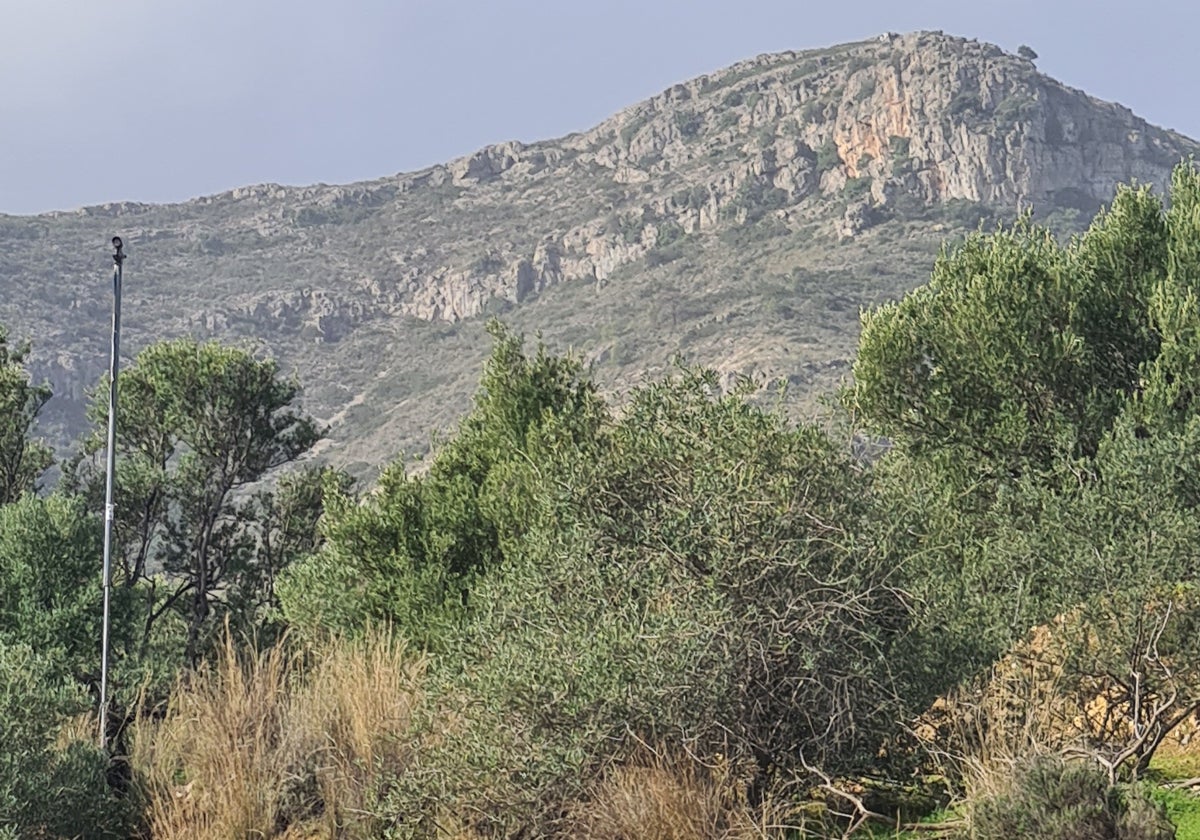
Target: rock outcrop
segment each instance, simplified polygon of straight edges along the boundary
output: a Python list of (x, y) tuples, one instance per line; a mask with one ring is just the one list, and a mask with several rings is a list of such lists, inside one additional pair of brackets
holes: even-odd
[[(1093, 212), (1121, 182), (1163, 183), (1173, 165), (1196, 147), (1190, 140), (1150, 126), (1126, 108), (1098, 101), (1040, 75), (1030, 61), (1007, 54), (995, 46), (929, 33), (882, 38), (818, 54), (794, 53), (765, 56), (675, 87), (577, 136), (533, 147), (510, 142), (490, 147), (445, 167), (464, 205), (490, 204), (503, 213), (503, 196), (541, 181), (551, 202), (559, 198), (551, 184), (572, 182), (582, 170), (601, 183), (625, 186), (606, 215), (551, 212), (546, 227), (521, 241), (505, 242), (467, 265), (452, 260), (413, 275), (397, 311), (424, 319), (455, 321), (480, 315), (494, 299), (522, 302), (529, 294), (564, 280), (605, 280), (677, 233), (694, 234), (742, 223), (762, 201), (803, 219), (850, 194), (852, 207), (832, 223), (841, 237), (852, 237), (873, 223), (878, 210), (907, 197), (928, 204), (963, 201), (1007, 207), (1073, 207)], [(444, 182), (435, 170), (409, 182), (439, 186)], [(538, 257), (538, 251), (555, 253), (552, 263)]]
[[(232, 340), (263, 340), (306, 378), (315, 408), (330, 417), (371, 386), (381, 365), (359, 342), (391, 342), (415, 361), (414, 342), (452, 339), (418, 325), (460, 325), (499, 311), (518, 321), (552, 288), (581, 286), (601, 310), (555, 310), (553, 326), (590, 356), (626, 372), (637, 369), (640, 348), (685, 349), (730, 375), (748, 372), (782, 382), (805, 380), (811, 365), (832, 372), (844, 357), (820, 358), (832, 324), (852, 335), (857, 308), (875, 298), (860, 284), (822, 292), (819, 312), (810, 278), (877, 261), (877, 294), (891, 294), (921, 279), (915, 245), (901, 257), (876, 258), (887, 237), (925, 236), (892, 224), (970, 203), (1004, 216), (1023, 208), (1089, 217), (1122, 181), (1163, 184), (1172, 166), (1197, 148), (1188, 138), (1149, 125), (1124, 107), (1096, 100), (1040, 74), (1032, 63), (990, 45), (934, 33), (915, 33), (812, 51), (765, 55), (676, 86), (579, 134), (540, 143), (507, 142), (428, 170), (347, 186), (251, 186), (177, 205), (114, 204), (29, 218), (0, 217), (0, 323), (35, 339), (35, 358), (64, 396), (86, 390), (75, 378), (102, 369), (107, 321), (104, 242), (118, 230), (129, 244), (131, 283), (126, 302), (131, 345), (182, 333)], [(456, 374), (445, 414), (420, 419), (400, 437), (408, 445), (462, 407), (471, 378)], [(804, 300), (764, 299), (758, 309), (739, 306), (729, 285), (751, 270), (776, 285), (737, 287), (751, 297), (793, 288)], [(448, 385), (443, 364), (409, 369), (387, 397)], [(767, 315), (812, 328), (783, 345), (761, 330)], [(622, 285), (648, 277), (637, 305), (622, 301)], [(963, 221), (952, 215), (927, 227), (940, 238)], [(656, 343), (632, 322), (646, 318), (665, 331)], [(62, 426), (78, 425), (78, 407), (64, 406)], [(787, 360), (797, 346), (807, 357)]]

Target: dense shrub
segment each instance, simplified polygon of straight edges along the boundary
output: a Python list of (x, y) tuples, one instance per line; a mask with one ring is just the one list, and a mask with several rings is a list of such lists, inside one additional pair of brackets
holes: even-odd
[(32, 438), (32, 433), (37, 416), (50, 397), (50, 389), (42, 385), (34, 385), (25, 366), (29, 347), (10, 344), (6, 328), (0, 325), (0, 506), (14, 501), (27, 491), (36, 489), (39, 478), (53, 462), (52, 452), (45, 444)]
[(476, 583), (468, 623), (458, 645), (434, 662), (459, 730), (446, 733), (389, 803), (391, 813), (432, 815), (442, 809), (479, 814), (479, 826), (503, 833), (545, 824), (559, 802), (578, 793), (590, 774), (642, 738), (687, 745), (702, 755), (720, 754), (753, 764), (761, 780), (803, 771), (802, 759), (845, 769), (870, 759), (895, 719), (887, 653), (907, 620), (907, 608), (889, 559), (856, 544), (856, 527), (867, 502), (867, 487), (855, 468), (818, 430), (788, 428), (779, 417), (748, 405), (741, 395), (718, 396), (712, 375), (686, 373), (637, 391), (622, 418), (582, 443), (553, 422), (542, 427), (508, 486), (529, 512), (502, 565)]
[(1083, 761), (1069, 761), (1053, 757), (1042, 757), (1014, 768), (1010, 779), (997, 781), (995, 789), (967, 803), (967, 827), (960, 836), (972, 840), (1008, 840), (1012, 838), (1038, 838), (1042, 840), (1171, 840), (1175, 833), (1162, 808), (1153, 804), (1139, 788), (1113, 786), (1099, 767)]
[(502, 561), (505, 545), (522, 531), (527, 499), (507, 487), (510, 473), (526, 459), (529, 438), (552, 417), (563, 417), (575, 436), (588, 435), (604, 411), (591, 382), (583, 378), (578, 360), (554, 357), (542, 347), (532, 359), (525, 356), (521, 340), (493, 322), (496, 347), (484, 373), (474, 409), (463, 421), (456, 435), (445, 442), (423, 474), (410, 476), (400, 461), (382, 473), (375, 492), (360, 502), (343, 487), (328, 487), (322, 531), (325, 543), (320, 553), (286, 570), (277, 587), (284, 617), (300, 632), (311, 635), (329, 631), (356, 631), (373, 621), (387, 622), (414, 643), (436, 649), (455, 634), (477, 579)]
[[(28, 494), (11, 504), (0, 506), (0, 641), (26, 644), (56, 663), (59, 674), (82, 677), (95, 669), (101, 620), (100, 521), (86, 516), (79, 500), (56, 495), (44, 499)], [(130, 598), (118, 592), (115, 613), (118, 630), (113, 637), (121, 640), (128, 625), (126, 608)]]
[[(0, 834), (23, 838), (118, 838), (130, 836), (135, 816), (131, 802), (109, 788), (107, 780), (108, 760), (93, 743), (59, 736), (67, 717), (84, 712), (90, 705), (78, 686), (61, 676), (60, 664), (35, 653), (26, 645), (0, 643)], [(94, 737), (94, 725), (87, 733)]]

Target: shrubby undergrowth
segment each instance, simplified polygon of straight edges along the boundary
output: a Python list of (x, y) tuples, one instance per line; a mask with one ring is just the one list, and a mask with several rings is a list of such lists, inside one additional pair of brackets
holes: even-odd
[(1101, 769), (1084, 761), (1042, 756), (1017, 764), (1006, 777), (989, 779), (990, 787), (977, 792), (966, 813), (966, 827), (959, 835), (966, 840), (1001, 840), (1018, 837), (1039, 838), (1043, 840), (1173, 840), (1176, 833), (1166, 817), (1165, 809), (1151, 801), (1138, 786), (1112, 784)]
[[(858, 537), (871, 495), (867, 474), (816, 428), (791, 428), (780, 416), (752, 407), (740, 393), (720, 395), (711, 374), (687, 370), (635, 391), (619, 416), (610, 415), (570, 360), (523, 356), (518, 339), (501, 332), (479, 402), (458, 436), (418, 478), (388, 476), (365, 505), (330, 509), (323, 550), (291, 569), (280, 586), (284, 616), (298, 629), (343, 631), (384, 619), (436, 653), (431, 662), (432, 688), (463, 718), (389, 799), (398, 814), (433, 814), (443, 807), (467, 808), (487, 827), (542, 824), (606, 762), (622, 755), (638, 739), (661, 740), (757, 766), (760, 788), (775, 777), (792, 778), (806, 760), (841, 768), (862, 764), (897, 719), (887, 656), (910, 618), (897, 568)], [(444, 561), (459, 555), (488, 558), (467, 569)], [(426, 574), (435, 543), (444, 562)], [(376, 543), (371, 522), (390, 531)], [(519, 765), (519, 775), (496, 771)]]

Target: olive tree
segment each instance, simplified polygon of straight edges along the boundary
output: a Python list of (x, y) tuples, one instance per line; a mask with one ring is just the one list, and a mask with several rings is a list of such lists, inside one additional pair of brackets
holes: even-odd
[(865, 427), (893, 444), (874, 472), (883, 518), (906, 524), (900, 546), (920, 612), (908, 653), (922, 665), (933, 690), (986, 667), (1034, 626), (1069, 615), (1073, 621), (1055, 626), (1056, 662), (1084, 704), (1107, 695), (1106, 719), (1096, 723), (1092, 746), (1114, 774), (1123, 766), (1139, 772), (1170, 727), (1196, 709), (1194, 597), (1188, 587), (1200, 571), (1196, 517), (1200, 503), (1200, 402), (1200, 174), (1187, 162), (1174, 171), (1168, 206), (1147, 188), (1124, 187), (1084, 234), (1063, 245), (1025, 219), (1011, 229), (976, 235), (939, 256), (929, 284), (864, 316), (860, 350), (847, 400)]
[[(257, 526), (265, 505), (250, 492), (254, 485), (277, 468), (296, 460), (313, 446), (321, 434), (314, 422), (295, 407), (300, 386), (283, 378), (275, 361), (258, 359), (247, 350), (185, 339), (155, 344), (142, 351), (120, 381), (117, 486), (118, 530), (117, 577), (124, 587), (140, 589), (146, 597), (143, 644), (148, 643), (153, 624), (170, 612), (184, 622), (186, 657), (193, 662), (202, 651), (206, 636), (228, 610), (230, 596), (259, 590), (263, 580), (277, 574), (276, 562), (263, 553), (264, 544)], [(85, 461), (79, 465), (77, 477), (96, 498), (103, 478), (96, 466)], [(97, 432), (86, 448), (94, 453), (103, 445)], [(97, 421), (105, 409), (98, 401), (92, 408)]]

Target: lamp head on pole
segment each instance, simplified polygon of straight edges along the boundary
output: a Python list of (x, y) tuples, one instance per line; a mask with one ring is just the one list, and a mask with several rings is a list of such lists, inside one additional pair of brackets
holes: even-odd
[(126, 256), (123, 251), (123, 239), (119, 236), (114, 236), (111, 241), (114, 250), (113, 257), (114, 264), (118, 266), (122, 265)]

